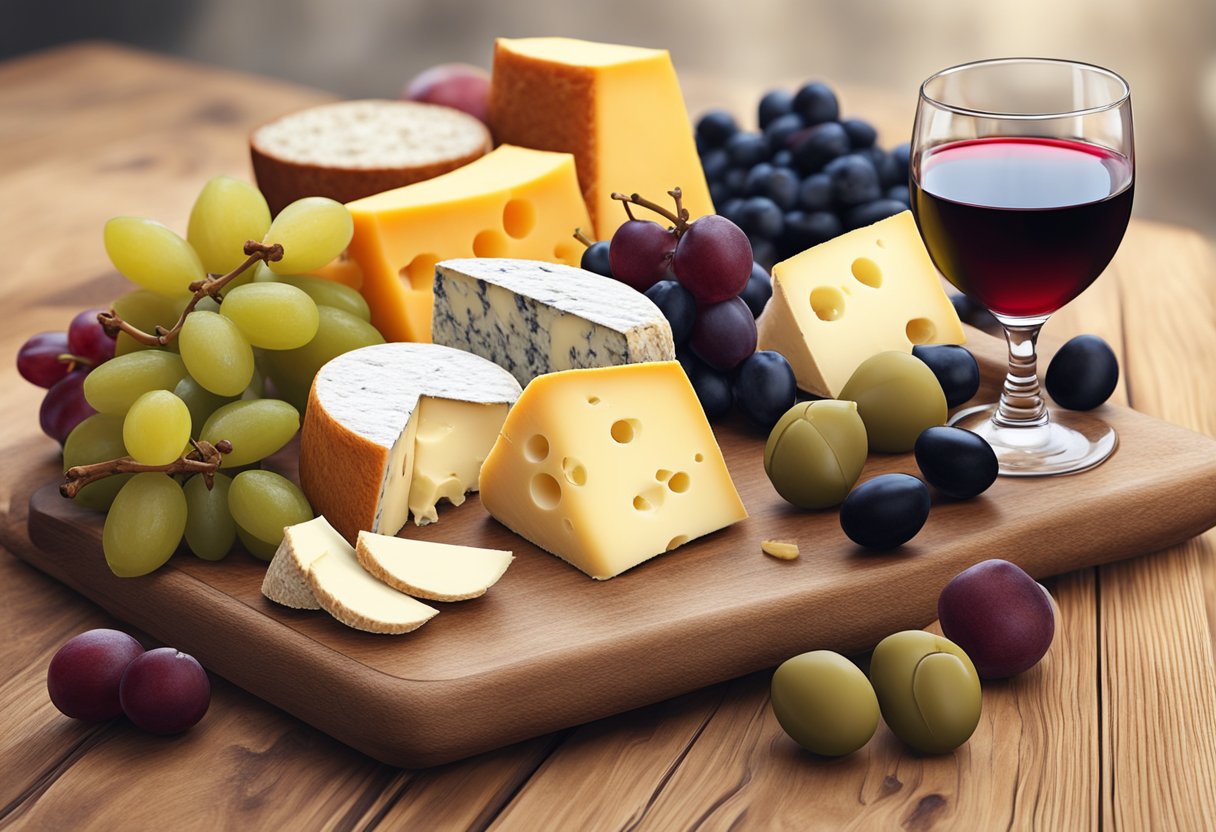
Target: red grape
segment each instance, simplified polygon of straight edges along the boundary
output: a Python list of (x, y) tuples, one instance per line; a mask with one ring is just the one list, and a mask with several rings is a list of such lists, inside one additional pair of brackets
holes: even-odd
[(198, 722), (209, 708), (210, 686), (207, 673), (193, 657), (168, 647), (148, 651), (131, 662), (122, 677), (119, 692), (122, 710), (137, 727), (154, 734), (173, 734), (183, 732)]
[(86, 360), (95, 366), (114, 357), (116, 339), (107, 335), (97, 318), (98, 313), (104, 310), (92, 309), (83, 311), (75, 316), (68, 327), (67, 340), (70, 353)]
[(486, 123), (490, 77), (486, 70), (473, 65), (458, 63), (445, 63), (424, 70), (409, 82), (402, 94), (403, 99), (445, 106), (460, 110)]
[(69, 353), (68, 338), (64, 332), (43, 332), (35, 335), (28, 339), (19, 350), (17, 356), (17, 367), (20, 374), (28, 381), (38, 386), (49, 389), (70, 373), (69, 363), (59, 360), (59, 356)]
[(675, 233), (653, 221), (643, 220), (629, 220), (617, 228), (608, 247), (611, 272), (615, 278), (643, 293), (657, 282), (665, 277), (677, 244)]
[(757, 344), (757, 330), (755, 320), (745, 302), (736, 296), (725, 301), (701, 308), (698, 313), (690, 343), (693, 350), (701, 359), (716, 369), (724, 371), (734, 368), (755, 352)]
[(45, 434), (62, 444), (77, 425), (96, 412), (87, 402), (83, 393), (83, 385), (86, 373), (82, 371), (76, 371), (57, 382), (46, 394), (41, 405), (39, 416), (41, 428)]
[(47, 688), (52, 703), (67, 717), (91, 721), (102, 721), (122, 715), (119, 693), (120, 682), (127, 667), (132, 661), (144, 653), (143, 647), (130, 635), (111, 629), (94, 629), (78, 635), (68, 641), (56, 652), (49, 665), (47, 675)]
[(694, 296), (701, 305), (717, 303), (738, 295), (746, 285), (752, 270), (753, 258), (752, 247), (745, 233), (727, 218), (713, 214), (702, 217), (691, 223), (681, 236), (672, 261), (672, 268), (677, 278)]

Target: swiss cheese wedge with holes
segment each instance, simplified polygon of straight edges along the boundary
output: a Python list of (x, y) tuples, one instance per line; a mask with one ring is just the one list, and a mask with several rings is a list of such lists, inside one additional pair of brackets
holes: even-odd
[(347, 203), (354, 222), (354, 234), (347, 253), (362, 275), (360, 288), (370, 306), (373, 325), (390, 341), (431, 341), (432, 283), (438, 261), (452, 258), (509, 257), (578, 265), (584, 247), (572, 237), (575, 227), (590, 228), (590, 220), (579, 189), (573, 156), (504, 145), (477, 160), (441, 176)]
[(790, 362), (800, 389), (835, 399), (860, 364), (877, 353), (894, 350), (910, 353), (913, 346), (923, 344), (961, 344), (966, 339), (958, 316), (945, 292), (936, 269), (925, 248), (910, 212), (906, 211), (807, 250), (772, 267), (773, 294), (758, 322), (758, 349), (780, 351)]
[(532, 380), (511, 411), (481, 473), (481, 503), (495, 519), (534, 544), (558, 556), (597, 580), (611, 578), (653, 557), (744, 519), (747, 515), (692, 386), (678, 362), (648, 363), (551, 373)]

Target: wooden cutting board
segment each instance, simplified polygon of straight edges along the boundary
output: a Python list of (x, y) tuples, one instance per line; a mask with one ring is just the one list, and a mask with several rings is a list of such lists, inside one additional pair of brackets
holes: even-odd
[[(265, 564), (237, 551), (215, 564), (181, 553), (148, 578), (118, 579), (106, 567), (100, 547), (101, 517), (60, 498), (53, 482), (32, 494), (28, 530), (39, 550), (16, 550), (35, 565), (156, 638), (195, 655), (207, 668), (375, 758), (408, 768), (434, 765), (636, 707), (770, 666), (802, 651), (824, 648), (857, 654), (896, 630), (923, 627), (934, 619), (939, 590), (959, 571), (985, 558), (1006, 557), (1038, 578), (1137, 555), (1178, 543), (1216, 524), (1216, 441), (1125, 408), (1105, 407), (1097, 412), (1121, 434), (1120, 448), (1106, 464), (1082, 475), (1043, 479), (1001, 479), (978, 499), (958, 503), (936, 496), (927, 525), (911, 543), (889, 554), (867, 554), (850, 543), (840, 530), (836, 511), (799, 512), (779, 499), (762, 471), (763, 436), (731, 423), (715, 428), (730, 469), (751, 517), (607, 582), (596, 582), (510, 533), (484, 513), (475, 495), (459, 508), (446, 507), (437, 524), (403, 530), (410, 537), (513, 550), (518, 559), (483, 599), (441, 606), (441, 614), (420, 630), (404, 636), (377, 636), (349, 630), (323, 614), (277, 607), (259, 594)], [(975, 331), (968, 332), (986, 382), (980, 398), (992, 398), (1004, 369), (1004, 344)], [(894, 471), (919, 473), (910, 455), (872, 455), (862, 478)], [(797, 540), (803, 556), (782, 562), (760, 553), (760, 541), (771, 538)]]

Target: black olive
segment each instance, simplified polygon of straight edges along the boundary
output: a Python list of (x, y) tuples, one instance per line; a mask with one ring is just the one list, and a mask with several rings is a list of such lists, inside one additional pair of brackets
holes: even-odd
[(980, 435), (958, 427), (936, 426), (924, 430), (917, 439), (914, 450), (917, 463), (926, 481), (948, 496), (960, 499), (967, 499), (977, 496), (993, 484), (998, 474), (998, 460), (992, 448)]
[(937, 378), (945, 394), (948, 408), (954, 408), (973, 398), (978, 391), (980, 383), (980, 374), (977, 362), (971, 353), (963, 347), (955, 345), (919, 345), (913, 347), (913, 355), (925, 363), (932, 371)]
[(857, 487), (849, 494), (841, 508), (840, 515), (841, 526), (846, 535), (858, 545), (871, 549), (881, 550), (895, 548), (912, 539), (922, 528), (928, 516), (931, 502), (927, 487), (920, 479), (906, 474), (879, 475)]
[(1118, 361), (1111, 347), (1102, 339), (1093, 335), (1079, 335), (1069, 340), (1055, 355), (1051, 361), (1045, 376), (1045, 387), (1056, 404), (1066, 409), (1082, 411), (1094, 409), (1104, 403), (1115, 390), (1119, 377)]

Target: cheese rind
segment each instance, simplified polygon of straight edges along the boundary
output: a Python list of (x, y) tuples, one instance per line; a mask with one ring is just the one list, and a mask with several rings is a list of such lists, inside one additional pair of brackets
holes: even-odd
[(656, 362), (603, 368), (565, 371), (541, 376), (532, 381), (511, 411), (481, 473), (481, 503), (499, 522), (596, 579), (609, 579), (659, 554), (746, 518), (747, 514), (692, 387), (678, 362)]
[(579, 190), (573, 156), (503, 145), (475, 161), (444, 175), (347, 203), (355, 228), (347, 254), (358, 268), (348, 267), (371, 309), (373, 325), (389, 340), (430, 341), (431, 333), (432, 284), (435, 262), (450, 258), (485, 257), (519, 257), (575, 265), (581, 258), (582, 246), (571, 237), (575, 227), (590, 228), (590, 220)]
[(355, 553), (359, 562), (370, 574), (392, 587), (414, 597), (446, 602), (466, 600), (481, 596), (501, 578), (513, 559), (511, 552), (394, 537), (360, 532)]
[(800, 389), (835, 399), (861, 362), (878, 353), (895, 349), (909, 354), (917, 344), (962, 344), (965, 338), (959, 318), (944, 290), (910, 213), (906, 211), (807, 250), (772, 267), (773, 294), (758, 322), (758, 349), (780, 351), (790, 362)]
[(538, 375), (556, 371), (675, 359), (675, 350), (670, 325), (656, 305), (646, 296), (617, 281), (581, 269), (526, 260), (494, 259), (441, 261), (435, 269), (433, 341), (477, 354), (507, 369), (524, 385)]
[[(476, 489), (480, 465), (497, 437), (497, 428), (521, 388), (508, 372), (479, 356), (438, 345), (394, 343), (372, 346), (349, 352), (327, 363), (315, 377), (301, 433), (300, 482), (314, 509), (325, 516), (346, 540), (353, 542), (361, 529), (393, 534), (407, 522), (411, 499), (418, 524), (436, 519), (433, 501), (445, 496), (463, 499), (464, 492)], [(422, 430), (425, 446), (421, 461), (416, 458), (418, 432)], [(428, 411), (436, 416), (420, 428)], [(447, 441), (430, 441), (436, 433)], [(416, 475), (420, 488), (411, 488)]]
[(369, 574), (358, 562), (353, 553), (328, 551), (313, 561), (308, 573), (309, 584), (321, 607), (339, 622), (355, 629), (378, 634), (401, 634), (418, 628), (436, 615), (438, 611), (390, 587)]
[(350, 545), (329, 523), (323, 515), (306, 522), (284, 528), (284, 536), (267, 569), (262, 586), (262, 595), (275, 602), (295, 609), (316, 610), (321, 608), (312, 592), (307, 575), (313, 561), (328, 551), (343, 551), (350, 549)]

